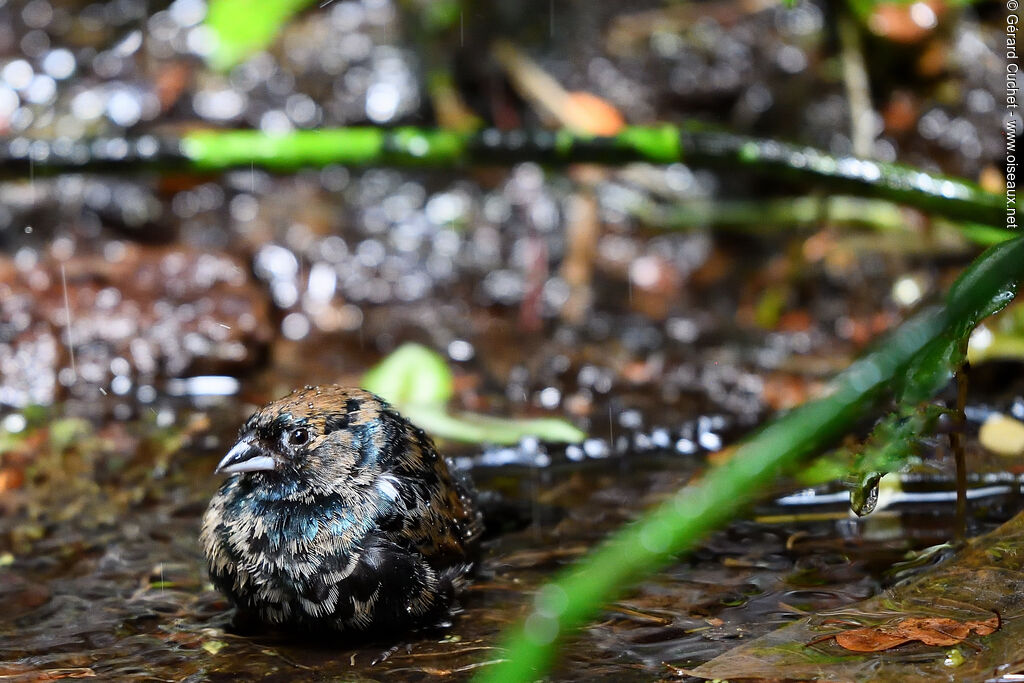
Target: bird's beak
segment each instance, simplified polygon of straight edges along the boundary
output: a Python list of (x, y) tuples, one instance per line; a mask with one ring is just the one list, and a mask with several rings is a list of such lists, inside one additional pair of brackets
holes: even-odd
[(220, 462), (215, 470), (215, 474), (232, 474), (246, 472), (274, 470), (276, 466), (274, 458), (261, 447), (244, 438), (235, 444)]

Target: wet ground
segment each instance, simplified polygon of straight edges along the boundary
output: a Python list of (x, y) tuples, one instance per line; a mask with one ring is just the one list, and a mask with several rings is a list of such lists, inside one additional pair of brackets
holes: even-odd
[[(444, 450), (471, 471), (485, 497), (491, 529), (479, 573), (451, 625), (389, 643), (341, 642), (311, 646), (273, 634), (236, 634), (229, 627), (229, 605), (209, 586), (196, 540), (201, 513), (220, 480), (211, 471), (231, 441), (248, 405), (269, 395), (262, 385), (281, 382), (276, 371), (243, 382), (241, 396), (174, 399), (161, 395), (126, 420), (86, 420), (66, 415), (86, 408), (71, 402), (51, 411), (24, 411), (25, 429), (6, 437), (4, 514), (0, 522), (0, 589), (5, 610), (0, 617), (0, 673), (29, 680), (84, 676), (145, 680), (215, 680), (241, 676), (273, 680), (341, 677), (347, 680), (421, 680), (441, 675), (460, 681), (503, 654), (496, 646), (498, 633), (516, 619), (543, 581), (601, 541), (604, 536), (686, 482), (752, 424), (752, 417), (711, 410), (707, 396), (681, 393), (674, 403), (644, 400), (644, 391), (626, 387), (597, 396), (590, 432), (595, 435), (580, 448), (527, 443), (504, 449), (449, 445)], [(652, 680), (708, 660), (743, 639), (762, 634), (809, 611), (842, 605), (869, 596), (894, 579), (885, 573), (909, 551), (945, 541), (953, 534), (952, 500), (894, 505), (861, 519), (851, 517), (845, 502), (816, 504), (807, 498), (760, 506), (707, 541), (697, 552), (621, 597), (567, 649), (556, 679)], [(973, 438), (968, 442), (976, 472), (993, 472), (984, 484), (995, 488), (972, 505), (971, 534), (989, 530), (1021, 508), (1020, 483), (1001, 457), (986, 456)], [(926, 444), (927, 462), (905, 481), (905, 491), (951, 489), (951, 459), (943, 437)], [(987, 385), (997, 405), (972, 407), (976, 418), (996, 406), (1009, 413), (1024, 407), (1017, 387), (993, 381), (983, 369), (978, 371), (976, 391)], [(301, 377), (324, 367), (308, 357), (302, 366), (281, 366)], [(774, 498), (800, 487), (792, 483), (779, 487)], [(525, 379), (526, 393), (535, 393), (534, 380)]]

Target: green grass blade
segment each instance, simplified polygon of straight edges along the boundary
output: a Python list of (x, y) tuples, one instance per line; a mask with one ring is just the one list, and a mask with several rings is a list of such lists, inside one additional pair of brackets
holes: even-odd
[(836, 377), (829, 396), (806, 404), (777, 419), (744, 443), (727, 463), (710, 471), (700, 482), (687, 486), (636, 523), (618, 532), (592, 554), (541, 589), (528, 616), (506, 638), (508, 658), (483, 672), (476, 680), (490, 682), (532, 681), (542, 676), (554, 660), (557, 643), (598, 614), (601, 606), (640, 578), (659, 569), (742, 511), (771, 480), (842, 436), (873, 408), (876, 400), (919, 351), (963, 319), (989, 309), (1024, 276), (1024, 236), (986, 250), (952, 286), (943, 309), (926, 311), (901, 325), (887, 342)]

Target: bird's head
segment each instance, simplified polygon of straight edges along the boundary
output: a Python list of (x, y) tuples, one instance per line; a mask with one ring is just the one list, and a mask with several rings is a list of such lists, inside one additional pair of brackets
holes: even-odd
[(394, 414), (380, 398), (363, 390), (327, 385), (305, 387), (259, 409), (243, 424), (237, 441), (217, 466), (216, 472), (252, 478), (254, 484), (266, 484), (285, 494), (334, 490), (341, 481), (356, 486), (363, 482), (369, 482), (387, 466), (389, 454), (404, 436)]

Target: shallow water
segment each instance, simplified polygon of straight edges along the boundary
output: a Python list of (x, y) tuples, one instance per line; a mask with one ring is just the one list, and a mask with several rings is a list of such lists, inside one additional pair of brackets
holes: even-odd
[[(0, 520), (0, 590), (5, 608), (0, 616), (0, 673), (30, 680), (80, 676), (144, 680), (214, 680), (239, 676), (279, 681), (311, 676), (352, 680), (421, 680), (442, 674), (460, 681), (503, 654), (496, 646), (498, 633), (521, 613), (536, 587), (620, 525), (682, 484), (704, 466), (704, 455), (650, 451), (572, 462), (552, 447), (550, 467), (475, 465), (472, 470), (481, 491), (500, 492), (501, 504), (487, 496), (493, 529), (478, 575), (450, 626), (408, 636), (395, 643), (340, 642), (310, 646), (277, 634), (239, 635), (229, 630), (229, 605), (209, 586), (196, 540), (201, 513), (220, 480), (211, 473), (243, 412), (230, 402), (201, 412), (179, 407), (176, 424), (191, 432), (179, 450), (171, 432), (144, 420), (106, 424), (97, 433), (84, 429), (58, 460), (41, 461), (25, 471), (33, 500), (22, 502)], [(712, 536), (697, 552), (622, 596), (567, 649), (556, 679), (649, 680), (710, 659), (740, 640), (761, 634), (807, 611), (838, 606), (873, 594), (883, 583), (882, 573), (908, 550), (944, 541), (952, 534), (951, 504), (929, 504), (882, 510), (864, 519), (850, 518), (843, 505), (806, 506), (767, 504)], [(1012, 494), (976, 502), (972, 532), (985, 531), (1014, 512), (1018, 495)], [(462, 447), (448, 450), (471, 459), (476, 449)]]

